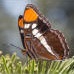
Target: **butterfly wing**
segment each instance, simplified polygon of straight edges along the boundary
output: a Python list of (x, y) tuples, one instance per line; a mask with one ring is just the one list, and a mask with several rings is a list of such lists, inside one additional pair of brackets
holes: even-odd
[(27, 5), (24, 12), (24, 16), (23, 19), (24, 17), (24, 22), (30, 23), (28, 22), (34, 22), (38, 20), (38, 17), (40, 19), (45, 23), (46, 22), (48, 24), (46, 24), (50, 29), (51, 27), (51, 26), (47, 18), (44, 17), (44, 15), (42, 15), (36, 7), (37, 6), (35, 6), (32, 4), (27, 4)]
[[(55, 59), (60, 59), (58, 60), (62, 59), (67, 58), (67, 57), (69, 53), (69, 48), (66, 42), (66, 40), (61, 32), (57, 31), (59, 30), (50, 29), (46, 26), (45, 25), (47, 25), (43, 22), (41, 22), (43, 21), (39, 19), (39, 21), (37, 22), (39, 26), (40, 30), (39, 31), (40, 34), (43, 34), (38, 38), (33, 38), (32, 41), (32, 45), (34, 49), (35, 50), (37, 55), (38, 55), (39, 58), (44, 59), (50, 59), (54, 60)], [(44, 25), (41, 29), (40, 27), (40, 24)]]
[(69, 53), (69, 48), (66, 42), (66, 40), (61, 32), (60, 32), (57, 30), (51, 29), (45, 33), (44, 36), (45, 37), (48, 44), (51, 48), (53, 52), (58, 58), (59, 59), (64, 59), (68, 57)]
[[(44, 59), (51, 59), (49, 60), (58, 59), (65, 59), (63, 58), (67, 57), (68, 53), (68, 49), (69, 49), (65, 40), (64, 36), (57, 30), (55, 30), (51, 29), (51, 26), (47, 19), (42, 15), (34, 5), (30, 4), (29, 3), (26, 7), (25, 11), (24, 12), (24, 16), (21, 18), (18, 19), (23, 21), (21, 23), (19, 21), (19, 27), (20, 25), (19, 29), (20, 31), (23, 27), (24, 31), (23, 35), (21, 32), (21, 34), (22, 41), (24, 48), (25, 46), (26, 44), (26, 48), (31, 55), (31, 57), (39, 58)], [(32, 29), (32, 27), (33, 23), (37, 25), (34, 29)], [(24, 28), (25, 24), (29, 25), (31, 25)], [(28, 36), (29, 38), (26, 37), (28, 34), (28, 32), (30, 36)], [(33, 31), (34, 31), (34, 35), (33, 32)], [(35, 31), (33, 30), (35, 30), (37, 31)], [(23, 22), (23, 25), (22, 23)], [(36, 33), (37, 32), (37, 35)], [(24, 35), (25, 33), (25, 36)]]
[(24, 36), (24, 27), (23, 20), (23, 16), (21, 14), (18, 19), (18, 25), (20, 33), (22, 44), (25, 50), (24, 38), (25, 34)]

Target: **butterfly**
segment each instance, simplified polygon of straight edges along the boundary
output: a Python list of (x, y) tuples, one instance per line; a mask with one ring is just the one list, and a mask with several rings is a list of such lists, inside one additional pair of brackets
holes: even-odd
[(35, 6), (32, 4), (27, 4), (27, 6), (25, 8), (24, 14), (19, 16), (18, 21), (18, 25), (20, 33), (23, 46), (25, 50), (22, 50), (22, 52), (25, 56), (26, 53), (30, 58), (35, 59), (39, 59), (54, 60), (61, 60), (67, 58), (67, 57), (69, 53), (69, 48), (66, 42), (66, 40), (62, 33), (57, 30), (51, 28), (51, 25), (46, 17), (44, 17), (36, 7), (37, 6)]

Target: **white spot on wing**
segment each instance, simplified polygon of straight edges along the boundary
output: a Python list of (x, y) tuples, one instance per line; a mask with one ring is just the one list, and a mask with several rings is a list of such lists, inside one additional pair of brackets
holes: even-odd
[(25, 24), (24, 28), (28, 29), (29, 28), (31, 24)]
[(39, 32), (37, 31), (39, 30), (35, 29), (32, 31), (33, 35), (35, 35)]
[(32, 26), (32, 29), (34, 29), (37, 25), (35, 22)]
[(37, 33), (35, 37), (37, 37), (40, 41), (41, 43), (47, 50), (49, 52), (53, 55), (54, 55), (53, 50), (52, 52), (51, 48), (47, 43), (45, 39), (42, 35), (41, 33)]
[(41, 42), (43, 45), (47, 50), (49, 52), (54, 55), (53, 50), (52, 52), (51, 48), (47, 43), (44, 37), (41, 39)]
[(20, 33), (24, 33), (24, 31), (22, 30), (20, 30)]
[(40, 42), (43, 38), (43, 36), (40, 36), (39, 38)]
[(38, 38), (43, 34), (39, 33), (38, 33), (34, 36)]
[(43, 20), (44, 23), (47, 23), (45, 22), (47, 21)]

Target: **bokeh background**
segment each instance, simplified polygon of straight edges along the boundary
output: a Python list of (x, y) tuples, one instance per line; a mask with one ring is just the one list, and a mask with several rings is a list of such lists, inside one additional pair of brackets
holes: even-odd
[(43, 14), (48, 18), (50, 23), (51, 23), (52, 27), (53, 28), (61, 31), (64, 35), (70, 48), (70, 57), (74, 55), (74, 0), (0, 0), (0, 50), (4, 51), (3, 52), (3, 54), (11, 54), (15, 52), (16, 52), (19, 57), (23, 58), (23, 56), (20, 50), (12, 46), (8, 46), (8, 44), (12, 43), (13, 44), (16, 46), (17, 46), (23, 49), (20, 37), (18, 26), (18, 19), (19, 15), (23, 14), (25, 7), (27, 4), (31, 3), (38, 7), (38, 8), (42, 13)]

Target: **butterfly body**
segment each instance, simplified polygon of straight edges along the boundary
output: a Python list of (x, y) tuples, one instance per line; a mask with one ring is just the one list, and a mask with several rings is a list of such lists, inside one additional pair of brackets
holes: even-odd
[(23, 51), (22, 49), (23, 54), (27, 54), (30, 58), (38, 59), (42, 59), (55, 60), (60, 60), (66, 58), (68, 54), (68, 51), (69, 49), (65, 39), (61, 32), (60, 32), (57, 30), (52, 29), (50, 24), (46, 18), (42, 15), (34, 5), (30, 4), (28, 4), (25, 9), (24, 16), (20, 15), (19, 19), (18, 20), (18, 24), (21, 36), (22, 41), (24, 48), (25, 48), (27, 49)]

